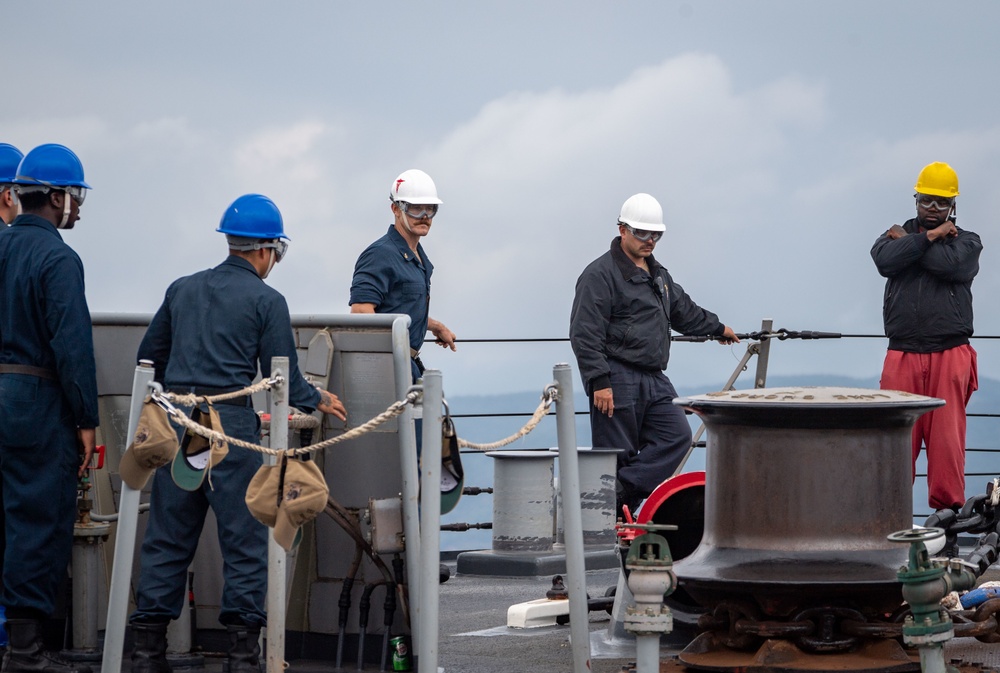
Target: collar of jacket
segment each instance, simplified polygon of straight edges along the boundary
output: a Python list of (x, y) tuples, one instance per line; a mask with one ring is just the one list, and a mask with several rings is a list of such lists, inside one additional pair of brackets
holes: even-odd
[(235, 255), (229, 255), (220, 266), (234, 266), (246, 270), (250, 272), (260, 280), (260, 276), (255, 267), (249, 261), (242, 257)]
[(28, 213), (23, 213), (14, 219), (10, 226), (22, 226), (27, 225), (41, 228), (56, 236), (59, 240), (63, 240), (59, 230), (48, 220), (40, 216)]
[(390, 224), (388, 232), (390, 240), (395, 244), (403, 258), (408, 261), (412, 261), (419, 264), (424, 260), (424, 252), (421, 244), (418, 241), (417, 252), (416, 256), (402, 236), (394, 226)]
[[(642, 277), (646, 272), (635, 264), (625, 253), (621, 246), (621, 237), (619, 236), (612, 240), (610, 250), (611, 256), (622, 275), (625, 280), (630, 280), (643, 281)], [(649, 270), (649, 277), (656, 277), (659, 273), (660, 266), (652, 254), (646, 259)]]

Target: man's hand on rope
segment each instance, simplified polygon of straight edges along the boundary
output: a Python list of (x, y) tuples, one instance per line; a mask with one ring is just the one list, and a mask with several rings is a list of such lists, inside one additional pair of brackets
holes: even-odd
[(94, 453), (96, 448), (96, 430), (93, 428), (85, 429), (81, 428), (77, 430), (79, 447), (79, 451), (82, 456), (82, 461), (78, 471), (78, 478), (82, 478), (91, 462)]
[(333, 415), (337, 417), (342, 421), (346, 421), (346, 408), (336, 395), (324, 390), (320, 390), (321, 400), (317, 408), (324, 413)]

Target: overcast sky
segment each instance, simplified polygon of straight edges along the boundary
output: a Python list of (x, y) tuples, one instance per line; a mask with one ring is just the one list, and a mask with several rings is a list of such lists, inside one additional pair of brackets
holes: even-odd
[[(77, 228), (64, 236), (85, 261), (90, 309), (102, 312), (153, 312), (172, 279), (218, 264), (225, 255), (224, 238), (214, 231), (225, 206), (242, 193), (261, 192), (273, 198), (284, 214), (292, 249), (269, 281), (285, 294), (293, 313), (345, 313), (354, 261), (391, 223), (387, 194), (392, 179), (406, 168), (421, 167), (435, 179), (444, 204), (424, 245), (435, 266), (431, 313), (463, 338), (565, 337), (575, 280), (585, 265), (607, 250), (622, 201), (635, 192), (650, 192), (663, 204), (668, 231), (654, 253), (692, 297), (738, 331), (757, 330), (763, 317), (779, 328), (881, 334), (882, 282), (868, 254), (878, 234), (913, 215), (912, 185), (920, 168), (931, 161), (949, 161), (960, 177), (959, 225), (981, 234), (985, 248), (974, 289), (977, 333), (1000, 334), (1000, 312), (992, 310), (1000, 281), (994, 232), (1000, 188), (999, 2), (758, 1), (394, 2), (178, 0), (168, 3), (103, 0), (96, 2), (3, 2), (8, 89), (0, 113), (0, 139), (26, 150), (44, 142), (60, 142), (77, 151), (92, 187)], [(492, 347), (460, 343), (460, 353), (430, 352), (426, 362), (443, 370), (446, 391), (468, 393), (541, 389), (551, 378), (551, 366), (572, 357), (567, 345)], [(777, 344), (770, 353), (772, 373), (829, 372), (864, 377), (878, 376), (885, 341)], [(745, 347), (676, 344), (668, 373), (678, 382), (724, 383)], [(1000, 378), (1000, 354), (990, 342), (978, 342), (981, 375)]]

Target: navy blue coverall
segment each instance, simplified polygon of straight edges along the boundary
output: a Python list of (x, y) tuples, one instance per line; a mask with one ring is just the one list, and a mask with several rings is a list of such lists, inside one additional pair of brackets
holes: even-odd
[[(669, 378), (663, 372), (668, 363), (672, 328), (683, 334), (721, 336), (726, 328), (715, 314), (698, 306), (651, 254), (646, 260), (649, 272), (637, 267), (622, 250), (620, 236), (613, 239), (609, 251), (587, 266), (577, 281), (570, 322), (570, 340), (591, 405), (590, 413), (593, 447), (625, 449), (618, 457), (619, 498), (633, 508), (676, 470), (692, 443), (691, 430), (683, 410), (672, 403), (677, 394)], [(615, 405), (611, 418), (594, 408), (594, 391), (611, 387)]]
[[(320, 402), (320, 393), (300, 375), (287, 303), (281, 294), (263, 281), (249, 262), (232, 254), (220, 266), (180, 279), (171, 284), (140, 345), (137, 358), (154, 361), (155, 377), (169, 391), (211, 394), (242, 389), (252, 383), (259, 369), (265, 378), (269, 376), (272, 356), (289, 357), (289, 404), (305, 412), (312, 412)], [(220, 623), (256, 626), (266, 625), (265, 601), (267, 582), (267, 528), (252, 517), (245, 503), (246, 487), (263, 462), (262, 454), (237, 446), (230, 446), (228, 456), (212, 469), (199, 491), (190, 492), (176, 487), (168, 465), (157, 470), (153, 478), (149, 522), (142, 549), (134, 622), (165, 622), (178, 616), (185, 600), (187, 570), (193, 558), (209, 506), (215, 511), (224, 565)], [(226, 435), (259, 444), (260, 424), (249, 396), (215, 404)]]
[[(365, 249), (357, 260), (350, 292), (349, 304), (367, 303), (374, 304), (376, 313), (382, 314), (393, 313), (410, 315), (409, 330), (411, 353), (419, 352), (426, 336), (428, 325), (431, 277), (434, 268), (422, 246), (418, 243), (416, 256), (394, 226), (390, 226), (388, 232)], [(418, 379), (421, 375), (415, 363), (412, 363), (413, 380)]]
[[(83, 266), (79, 257), (63, 240), (59, 232), (47, 219), (24, 213), (0, 234), (0, 471), (4, 517), (3, 591), (0, 599), (10, 617), (37, 619), (53, 614), (57, 592), (70, 560), (76, 510), (77, 476), (80, 460), (77, 430), (95, 428), (99, 425), (97, 390), (91, 319), (85, 296)], [(12, 366), (31, 368), (34, 374), (9, 373)]]

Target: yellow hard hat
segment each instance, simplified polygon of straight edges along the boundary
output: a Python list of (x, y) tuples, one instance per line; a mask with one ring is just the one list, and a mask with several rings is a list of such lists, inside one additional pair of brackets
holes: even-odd
[(950, 198), (959, 196), (957, 173), (947, 163), (935, 162), (926, 166), (920, 171), (914, 188), (917, 193)]

